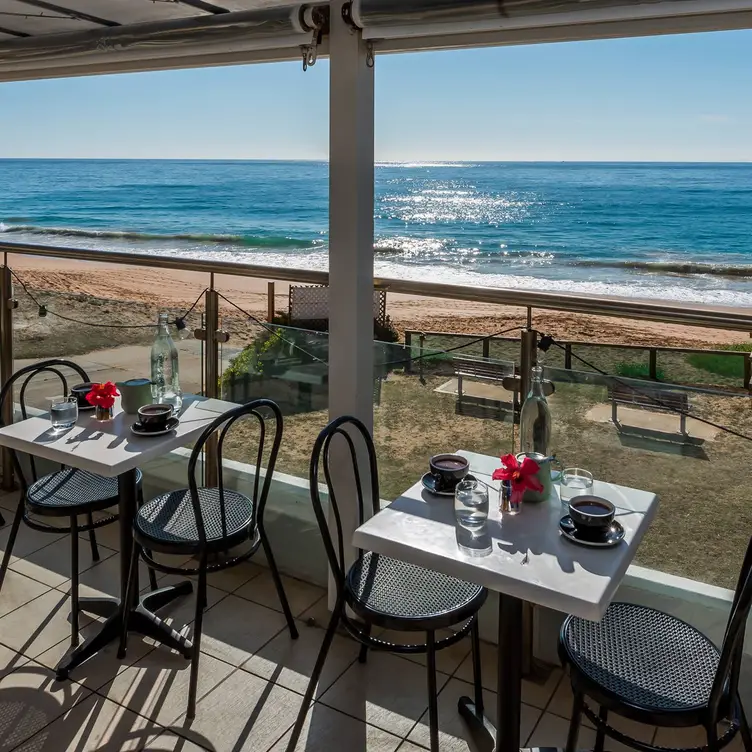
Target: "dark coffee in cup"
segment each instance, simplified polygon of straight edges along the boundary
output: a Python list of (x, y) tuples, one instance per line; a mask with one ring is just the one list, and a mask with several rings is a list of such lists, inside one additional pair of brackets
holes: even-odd
[(469, 472), (469, 462), (465, 458), (458, 455), (450, 454), (442, 454), (432, 457), (429, 463), (432, 477), (435, 485), (436, 491), (452, 491), (455, 487)]
[(70, 396), (75, 397), (79, 408), (89, 408), (93, 407), (86, 398), (94, 384), (90, 382), (74, 385), (70, 391)]
[(171, 405), (163, 404), (149, 404), (138, 409), (139, 422), (144, 429), (150, 431), (157, 431), (166, 429), (168, 420), (172, 417), (173, 409)]
[(607, 500), (600, 497), (588, 495), (582, 495), (573, 498), (569, 504), (569, 512), (574, 525), (580, 530), (585, 532), (600, 533), (612, 523), (615, 515), (615, 506)]

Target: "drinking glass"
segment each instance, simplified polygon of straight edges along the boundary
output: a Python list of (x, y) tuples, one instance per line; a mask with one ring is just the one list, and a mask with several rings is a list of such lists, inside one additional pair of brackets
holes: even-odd
[(476, 480), (463, 480), (458, 483), (455, 489), (455, 516), (458, 523), (465, 528), (474, 529), (483, 526), (488, 517), (489, 505), (488, 489), (486, 485)]
[(593, 474), (586, 470), (581, 468), (566, 468), (561, 472), (560, 479), (560, 497), (562, 504), (567, 505), (571, 499), (577, 496), (592, 493), (593, 483)]
[(78, 403), (76, 397), (61, 396), (57, 396), (50, 399), (50, 409), (49, 411), (51, 424), (54, 431), (58, 432), (69, 429), (76, 424), (78, 417)]

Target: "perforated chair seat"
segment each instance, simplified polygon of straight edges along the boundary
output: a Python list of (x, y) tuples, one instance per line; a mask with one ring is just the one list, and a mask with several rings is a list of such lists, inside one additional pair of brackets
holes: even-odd
[(692, 626), (663, 612), (647, 607), (624, 603), (613, 603), (599, 623), (571, 616), (563, 624), (560, 640), (561, 659), (570, 665), (573, 685), (580, 683), (583, 692), (599, 701), (602, 705), (639, 720), (645, 720), (645, 715), (660, 716), (666, 725), (696, 725), (701, 712), (707, 708), (720, 657), (719, 651), (710, 640)]
[[(180, 489), (159, 496), (144, 504), (138, 511), (134, 525), (134, 534), (142, 547), (165, 553), (195, 553), (201, 548), (201, 544), (192, 500), (188, 489)], [(253, 520), (253, 501), (235, 490), (224, 489), (224, 520), (219, 488), (197, 488), (205, 529), (207, 551), (212, 552), (227, 550), (248, 540), (255, 534), (251, 528)]]
[(349, 570), (346, 582), (345, 595), (350, 606), (361, 618), (376, 625), (391, 629), (424, 631), (441, 629), (455, 625), (472, 617), (482, 605), (487, 596), (487, 591), (481, 587), (444, 574), (371, 552), (364, 552), (361, 558)]
[[(103, 510), (118, 504), (118, 481), (116, 477), (109, 478), (74, 468), (65, 468), (57, 472), (44, 476), (29, 486), (26, 496), (26, 504), (34, 514), (48, 516), (70, 516), (74, 514)], [(137, 482), (140, 486), (142, 480), (142, 473), (137, 469)]]

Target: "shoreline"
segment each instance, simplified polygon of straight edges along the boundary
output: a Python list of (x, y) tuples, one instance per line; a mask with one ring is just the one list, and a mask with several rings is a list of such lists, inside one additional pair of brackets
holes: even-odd
[[(31, 289), (73, 295), (80, 294), (126, 303), (171, 307), (190, 306), (209, 282), (207, 273), (181, 270), (165, 270), (152, 267), (129, 267), (113, 263), (10, 254), (9, 265)], [(750, 333), (562, 311), (549, 309), (533, 309), (533, 327), (563, 339), (654, 345), (689, 345), (703, 343), (710, 345), (749, 341)], [(485, 335), (517, 324), (525, 326), (527, 310), (523, 307), (394, 293), (387, 295), (387, 312), (401, 334), (407, 329), (414, 330)], [(215, 287), (236, 304), (265, 320), (268, 305), (267, 282), (275, 280), (216, 274)], [(275, 281), (275, 311), (287, 310), (290, 282)], [(700, 306), (709, 310), (722, 310), (752, 314), (752, 309)], [(24, 294), (19, 284), (15, 282), (16, 296)], [(229, 312), (233, 309), (222, 300), (222, 309)]]

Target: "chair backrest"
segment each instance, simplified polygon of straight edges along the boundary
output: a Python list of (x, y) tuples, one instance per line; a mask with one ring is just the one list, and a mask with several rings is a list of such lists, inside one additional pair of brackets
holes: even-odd
[[(256, 470), (253, 481), (251, 530), (255, 531), (259, 524), (263, 524), (263, 516), (281, 442), (283, 427), (283, 419), (281, 411), (276, 403), (267, 399), (258, 399), (227, 411), (217, 417), (202, 433), (193, 448), (188, 466), (189, 489), (194, 511), (200, 543), (204, 547), (206, 543), (206, 525), (203, 515), (203, 510), (199, 501), (196, 471), (198, 461), (207, 443), (218, 433), (217, 446), (219, 510), (223, 535), (227, 536), (227, 510), (222, 459), (225, 440), (230, 430), (239, 420), (247, 418), (256, 421), (259, 429), (258, 446), (255, 455), (255, 464)], [(271, 445), (265, 469), (264, 464), (265, 450), (270, 437)], [(274, 424), (271, 432), (267, 429), (270, 421)], [(262, 484), (262, 471), (264, 475)]]
[(718, 714), (725, 693), (729, 693), (732, 699), (736, 698), (742, 659), (747, 619), (752, 605), (752, 538), (750, 538), (746, 551), (733, 599), (723, 643), (718, 667), (711, 692), (710, 707), (712, 717), (715, 722), (719, 721)]
[[(311, 499), (337, 590), (338, 599), (342, 595), (347, 567), (345, 558), (342, 522), (334, 479), (331, 472), (331, 448), (333, 439), (339, 435), (349, 451), (349, 459), (356, 494), (358, 523), (363, 524), (365, 515), (365, 503), (362, 464), (359, 460), (358, 446), (364, 451), (368, 466), (372, 513), (376, 514), (379, 510), (379, 497), (378, 474), (374, 444), (368, 429), (358, 418), (343, 415), (331, 422), (319, 435), (313, 447), (309, 475)], [(320, 496), (320, 472), (322, 467), (328, 492), (329, 506), (332, 517), (331, 529)], [(337, 459), (342, 460), (341, 454)]]
[[(5, 426), (2, 415), (6, 401), (14, 402), (14, 387), (20, 384), (17, 397), (22, 419), (26, 419), (28, 415), (27, 406), (27, 390), (31, 381), (43, 374), (52, 374), (54, 379), (60, 382), (61, 394), (66, 395), (70, 393), (68, 381), (65, 375), (64, 370), (72, 371), (75, 375), (75, 380), (72, 386), (79, 382), (89, 382), (89, 378), (86, 372), (77, 364), (71, 361), (62, 359), (48, 359), (24, 367), (15, 372), (3, 385), (0, 391), (0, 426)], [(38, 479), (35, 460), (33, 456), (29, 455), (30, 481), (27, 477), (15, 451), (11, 450), (16, 474), (24, 492), (28, 489), (29, 485)]]

